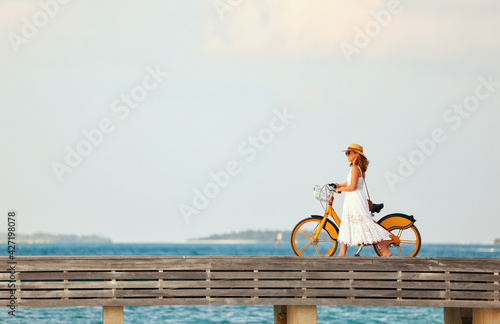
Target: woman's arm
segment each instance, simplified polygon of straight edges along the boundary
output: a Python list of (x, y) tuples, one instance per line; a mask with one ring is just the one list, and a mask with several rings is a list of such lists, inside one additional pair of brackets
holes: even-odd
[(353, 166), (351, 172), (351, 184), (349, 185), (348, 186), (346, 182), (345, 185), (346, 186), (342, 186), (336, 190), (337, 192), (338, 193), (339, 193), (343, 191), (353, 191), (356, 189), (359, 176), (360, 176), (360, 172), (358, 168), (355, 166)]

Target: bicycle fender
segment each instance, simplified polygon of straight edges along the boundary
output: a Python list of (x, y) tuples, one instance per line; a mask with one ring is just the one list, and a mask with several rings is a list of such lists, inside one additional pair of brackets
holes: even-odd
[[(331, 220), (327, 219), (323, 227), (329, 234), (329, 235), (333, 240), (337, 240), (338, 238), (338, 234), (339, 230), (338, 228)], [(311, 217), (317, 219), (321, 221), (322, 220), (324, 216), (315, 215), (311, 215)]]
[(390, 214), (380, 219), (377, 223), (383, 227), (387, 230), (390, 231), (394, 229), (406, 229), (412, 226), (416, 220), (415, 219), (412, 215), (407, 215), (399, 213), (393, 213), (395, 214)]

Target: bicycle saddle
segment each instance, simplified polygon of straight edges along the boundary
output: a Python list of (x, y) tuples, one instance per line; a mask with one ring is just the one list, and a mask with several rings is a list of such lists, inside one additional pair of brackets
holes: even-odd
[(373, 204), (373, 206), (371, 210), (372, 213), (378, 213), (383, 209), (384, 205), (383, 203), (379, 204)]

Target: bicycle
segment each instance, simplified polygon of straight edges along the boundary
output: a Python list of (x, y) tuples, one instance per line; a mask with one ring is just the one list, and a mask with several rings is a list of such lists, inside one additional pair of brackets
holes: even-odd
[[(320, 201), (325, 211), (324, 216), (317, 215), (313, 215), (300, 221), (294, 228), (291, 235), (291, 243), (294, 253), (298, 256), (331, 256), (335, 253), (338, 243), (338, 234), (341, 221), (332, 206), (334, 200), (334, 196), (336, 184), (327, 184), (322, 187), (314, 186), (314, 197)], [(421, 237), (417, 228), (414, 224), (416, 220), (413, 216), (400, 213), (393, 213), (381, 218), (377, 223), (389, 232), (391, 239), (384, 241), (390, 249), (396, 248), (400, 257), (415, 257), (419, 252), (421, 245)], [(380, 204), (374, 204), (371, 210), (372, 216), (383, 209), (384, 203)], [(382, 256), (382, 251), (377, 245), (373, 245), (375, 251), (378, 256)], [(364, 246), (373, 244), (361, 244), (355, 256), (359, 256)], [(329, 214), (333, 218), (333, 222), (328, 218)]]

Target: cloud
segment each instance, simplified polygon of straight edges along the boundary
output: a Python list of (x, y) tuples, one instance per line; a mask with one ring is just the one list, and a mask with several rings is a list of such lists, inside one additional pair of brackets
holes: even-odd
[(347, 31), (352, 31), (354, 27), (369, 19), (370, 9), (374, 9), (373, 5), (366, 7), (354, 2), (340, 1), (319, 1), (284, 0), (280, 1), (252, 1), (244, 2), (230, 11), (224, 12), (224, 20), (216, 19), (209, 22), (206, 28), (206, 36), (202, 51), (210, 55), (263, 56), (283, 55), (294, 57), (315, 54), (338, 52), (338, 43), (344, 39)]
[[(202, 50), (206, 55), (228, 57), (274, 57), (278, 58), (319, 57), (342, 55), (340, 48), (342, 42), (352, 44), (359, 31), (367, 33), (366, 29), (377, 22), (381, 29), (370, 37), (369, 51), (362, 48), (364, 56), (403, 55), (413, 59), (423, 56), (433, 58), (471, 50), (492, 51), (499, 52), (500, 44), (496, 40), (494, 31), (500, 28), (500, 15), (495, 2), (491, 0), (485, 0), (478, 3), (462, 1), (458, 3), (447, 0), (435, 2), (393, 1), (316, 1), (286, 0), (262, 1), (244, 1), (223, 13), (223, 19), (214, 19), (207, 22), (206, 30)], [(390, 11), (396, 7), (384, 23), (374, 17), (381, 11)]]
[(6, 2), (0, 3), (0, 21), (2, 22), (0, 26), (2, 33), (4, 30), (8, 31), (7, 27), (13, 27), (21, 24), (21, 17), (28, 16), (34, 12), (39, 6), (34, 2), (29, 2), (9, 1)]
[[(36, 11), (38, 7), (35, 2), (30, 2), (24, 1), (20, 2), (16, 1), (10, 1), (6, 2), (0, 3), (0, 35), (2, 35), (3, 40), (7, 45), (8, 41), (8, 35), (12, 33), (19, 34), (21, 33), (22, 19), (23, 17), (30, 18), (32, 14)], [(5, 53), (5, 50), (1, 51)]]

